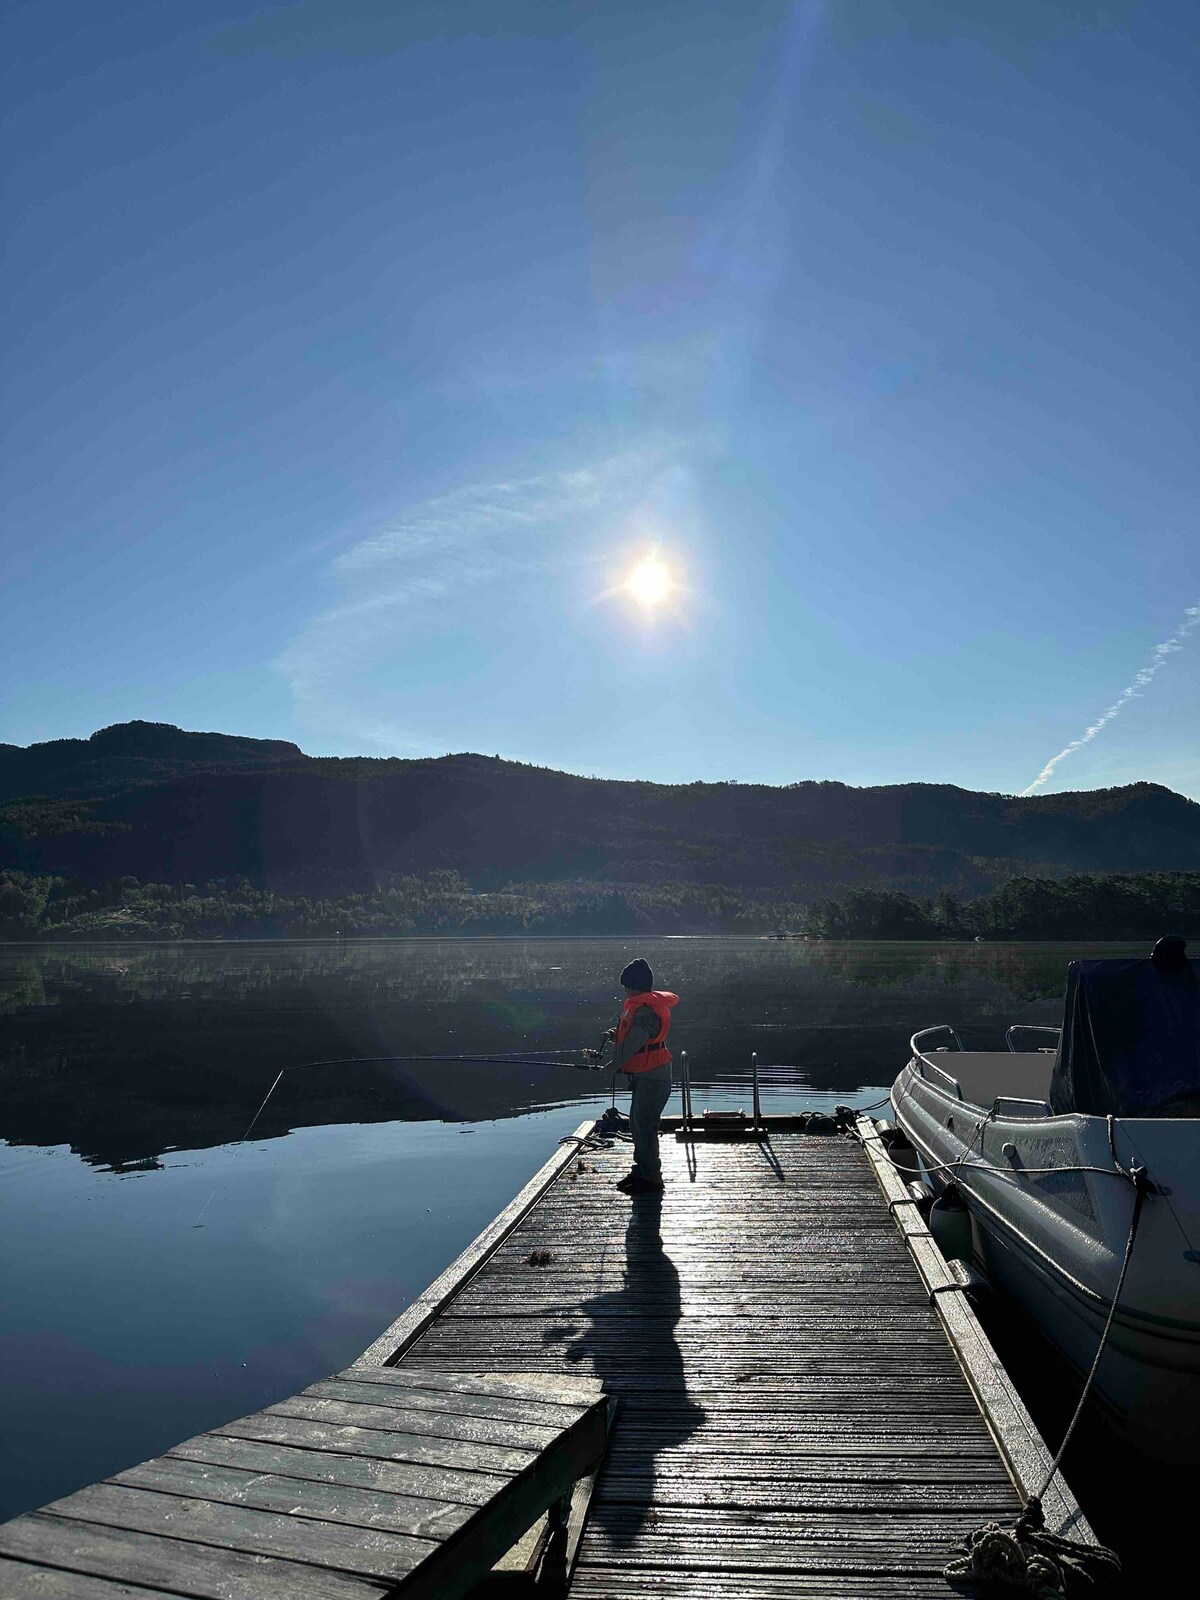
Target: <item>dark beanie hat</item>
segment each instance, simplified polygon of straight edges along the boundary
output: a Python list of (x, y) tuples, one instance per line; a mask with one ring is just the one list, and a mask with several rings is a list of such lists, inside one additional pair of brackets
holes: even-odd
[(638, 958), (624, 968), (620, 975), (620, 983), (625, 987), (641, 992), (647, 992), (653, 990), (653, 973), (648, 963), (644, 959)]

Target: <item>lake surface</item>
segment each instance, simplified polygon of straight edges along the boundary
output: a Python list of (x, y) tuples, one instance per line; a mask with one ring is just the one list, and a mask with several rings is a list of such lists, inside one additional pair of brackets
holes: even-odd
[[(0, 946), (0, 1437), (0, 1517), (12, 1516), (288, 1394), (354, 1360), (520, 1188), (560, 1139), (609, 1099), (610, 1077), (569, 1067), (472, 1061), (305, 1065), (358, 1057), (503, 1055), (576, 1060), (618, 1013), (617, 974), (635, 952), (650, 959), (659, 985), (680, 992), (671, 1045), (689, 1052), (698, 1107), (747, 1104), (751, 1051), (763, 1062), (764, 1106), (792, 1110), (878, 1101), (907, 1058), (907, 1039), (918, 1027), (953, 1021), (969, 1046), (1000, 1047), (1009, 1022), (1058, 1023), (1067, 961), (1085, 950), (1062, 946), (779, 943), (748, 939), (544, 940), (151, 946)], [(239, 1142), (281, 1069), (287, 1069), (245, 1142)]]

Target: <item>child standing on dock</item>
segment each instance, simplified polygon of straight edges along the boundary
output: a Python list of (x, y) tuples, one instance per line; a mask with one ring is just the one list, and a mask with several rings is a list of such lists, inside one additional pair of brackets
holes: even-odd
[(631, 1090), (630, 1125), (634, 1150), (634, 1164), (631, 1173), (616, 1185), (626, 1193), (661, 1192), (663, 1187), (658, 1142), (659, 1119), (672, 1091), (671, 1053), (666, 1047), (673, 1007), (679, 1002), (677, 994), (653, 989), (653, 972), (646, 961), (638, 957), (619, 974), (626, 996), (619, 1022), (605, 1035), (613, 1047), (613, 1066), (628, 1076)]

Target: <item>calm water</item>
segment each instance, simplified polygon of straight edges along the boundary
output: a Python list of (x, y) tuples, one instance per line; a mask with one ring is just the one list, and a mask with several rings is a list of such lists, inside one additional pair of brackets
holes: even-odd
[[(283, 1396), (352, 1361), (512, 1196), (564, 1135), (608, 1097), (609, 1078), (561, 1066), (418, 1063), (305, 1068), (304, 1063), (359, 1056), (578, 1051), (616, 1017), (618, 971), (634, 952), (622, 940), (446, 941), (356, 943), (0, 948), (0, 1335), (5, 1356), (0, 1371), (0, 1517), (14, 1515)], [(671, 1043), (689, 1052), (699, 1105), (745, 1103), (751, 1050), (766, 1064), (764, 1104), (782, 1110), (870, 1102), (887, 1092), (915, 1028), (951, 1020), (972, 1044), (999, 1047), (1008, 1022), (1058, 1022), (1066, 963), (1078, 946), (780, 944), (758, 940), (670, 939), (640, 943), (661, 984), (681, 992)], [(246, 1143), (237, 1143), (281, 1068), (289, 1068)]]

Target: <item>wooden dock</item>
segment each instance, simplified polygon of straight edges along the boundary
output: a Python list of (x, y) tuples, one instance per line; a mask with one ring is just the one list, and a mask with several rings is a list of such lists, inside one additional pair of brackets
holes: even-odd
[[(479, 1525), (478, 1509), (504, 1474), (528, 1477), (551, 1423), (577, 1428), (597, 1379), (619, 1408), (581, 1542), (574, 1540), (571, 1594), (581, 1600), (912, 1599), (970, 1593), (940, 1575), (966, 1533), (988, 1520), (1011, 1521), (1050, 1459), (901, 1179), (885, 1161), (872, 1124), (859, 1119), (860, 1139), (807, 1135), (788, 1119), (774, 1119), (767, 1140), (663, 1140), (666, 1194), (629, 1199), (612, 1186), (629, 1165), (629, 1145), (563, 1144), (515, 1200), (354, 1366), (333, 1379), (0, 1529), (0, 1593), (55, 1600), (184, 1595), (206, 1600), (403, 1595), (425, 1547)], [(1045, 1498), (1048, 1525), (1088, 1542), (1093, 1538), (1068, 1490), (1059, 1485)]]
[[(670, 1600), (803, 1596), (807, 1600), (847, 1600), (866, 1595), (908, 1600), (968, 1592), (940, 1575), (968, 1532), (990, 1519), (1010, 1522), (1049, 1467), (1049, 1455), (899, 1177), (883, 1158), (872, 1124), (859, 1119), (865, 1141), (808, 1135), (776, 1118), (767, 1141), (663, 1141), (665, 1195), (627, 1200), (612, 1187), (630, 1160), (625, 1143), (550, 1163), (501, 1220), (502, 1239), (484, 1237), (366, 1356), (411, 1370), (578, 1373), (599, 1378), (619, 1402), (618, 1422), (598, 1484), (570, 1593), (582, 1600), (654, 1595)], [(1045, 1501), (1048, 1526), (1086, 1542), (1094, 1538), (1068, 1489), (1058, 1480)]]

